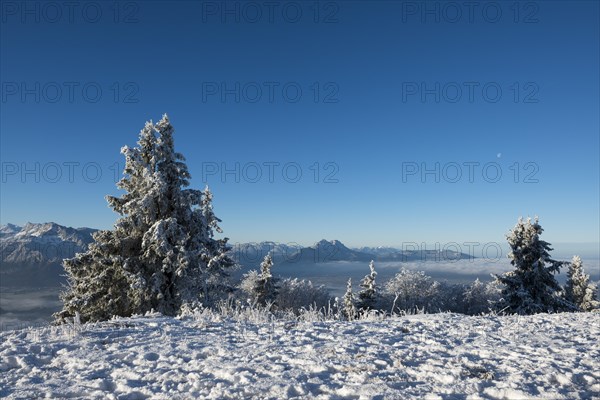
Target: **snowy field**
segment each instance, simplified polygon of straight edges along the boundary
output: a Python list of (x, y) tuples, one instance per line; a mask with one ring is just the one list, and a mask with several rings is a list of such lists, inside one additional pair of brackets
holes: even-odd
[(350, 322), (257, 321), (261, 318), (225, 318), (211, 314), (174, 319), (156, 315), (111, 321), (94, 325), (40, 328), (6, 332), (0, 335), (0, 396), (12, 399), (55, 398), (128, 399), (256, 398), (377, 399), (438, 398), (485, 399), (591, 399), (600, 397), (600, 313), (565, 314), (497, 317), (472, 317), (453, 314), (418, 315), (382, 320)]

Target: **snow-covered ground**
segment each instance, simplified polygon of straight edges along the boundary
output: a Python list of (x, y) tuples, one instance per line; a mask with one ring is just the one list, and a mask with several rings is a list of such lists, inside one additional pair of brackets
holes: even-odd
[(307, 398), (328, 399), (351, 398), (377, 399), (434, 398), (587, 399), (600, 397), (600, 313), (553, 314), (552, 315), (471, 317), (453, 314), (419, 315), (380, 320), (351, 322), (310, 322), (277, 320), (258, 323), (206, 314), (177, 319), (153, 315), (82, 326), (42, 328), (5, 332), (0, 335), (0, 396), (17, 399), (50, 398), (132, 399), (251, 398)]

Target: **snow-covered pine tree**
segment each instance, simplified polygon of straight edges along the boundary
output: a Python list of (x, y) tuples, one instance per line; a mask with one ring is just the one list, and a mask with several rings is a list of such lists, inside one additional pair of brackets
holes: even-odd
[(377, 273), (375, 270), (374, 261), (372, 260), (369, 265), (370, 273), (364, 277), (360, 284), (361, 290), (358, 295), (359, 299), (359, 308), (366, 310), (373, 309), (375, 306), (378, 293), (375, 278), (376, 280)]
[(503, 310), (508, 313), (529, 314), (544, 312), (554, 312), (572, 309), (572, 305), (560, 296), (561, 288), (553, 275), (559, 272), (562, 263), (552, 259), (549, 253), (552, 249), (548, 243), (540, 239), (543, 230), (536, 217), (533, 223), (529, 217), (525, 222), (521, 217), (511, 232), (506, 236), (511, 249), (509, 257), (515, 269), (504, 274), (495, 276), (499, 283), (503, 285), (502, 298), (498, 305)]
[[(56, 322), (65, 322), (79, 314), (82, 322), (104, 320), (114, 316), (128, 316), (153, 309), (168, 315), (175, 315), (183, 304), (206, 301), (217, 293), (210, 293), (206, 283), (223, 276), (223, 271), (235, 264), (227, 254), (227, 239), (215, 240), (213, 236), (218, 220), (212, 213), (210, 192), (188, 189), (190, 176), (183, 156), (174, 150), (173, 128), (166, 115), (155, 125), (148, 121), (140, 133), (137, 148), (123, 147), (121, 151), (126, 160), (123, 178), (116, 185), (126, 192), (120, 197), (107, 196), (108, 203), (120, 216), (111, 230), (97, 232), (88, 251), (63, 262), (69, 281), (68, 289), (62, 294), (63, 310), (55, 314)], [(210, 209), (212, 218), (206, 212)]]
[(597, 288), (592, 282), (590, 284), (589, 275), (585, 274), (582, 263), (581, 258), (576, 255), (573, 258), (569, 266), (567, 274), (567, 281), (564, 290), (566, 300), (574, 304), (580, 311), (590, 311), (600, 307), (600, 302), (596, 301), (597, 295)]
[(343, 297), (343, 316), (348, 320), (353, 320), (357, 317), (357, 312), (355, 304), (355, 298), (352, 289), (352, 282), (350, 277), (347, 283), (347, 289)]

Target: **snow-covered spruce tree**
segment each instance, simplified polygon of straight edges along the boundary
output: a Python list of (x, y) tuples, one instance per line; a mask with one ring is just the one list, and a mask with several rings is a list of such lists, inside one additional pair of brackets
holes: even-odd
[(596, 301), (597, 295), (597, 287), (589, 281), (589, 275), (585, 274), (580, 256), (574, 256), (569, 266), (567, 274), (567, 281), (564, 290), (566, 300), (574, 304), (580, 311), (590, 311), (600, 307), (600, 302)]
[(245, 293), (251, 297), (251, 301), (259, 305), (264, 306), (268, 304), (274, 305), (275, 301), (278, 296), (278, 282), (272, 275), (271, 270), (273, 266), (273, 262), (271, 254), (269, 252), (265, 257), (260, 266), (260, 272), (254, 271), (245, 274), (240, 285), (240, 289)]
[(216, 240), (212, 237), (219, 221), (212, 213), (210, 192), (184, 188), (188, 186), (190, 177), (183, 156), (174, 150), (173, 129), (166, 115), (155, 125), (148, 121), (140, 134), (137, 148), (123, 147), (121, 151), (125, 157), (124, 177), (116, 185), (126, 192), (120, 197), (106, 196), (110, 207), (120, 215), (112, 230), (97, 232), (88, 251), (63, 262), (70, 284), (62, 295), (63, 310), (54, 315), (58, 323), (65, 322), (79, 314), (82, 322), (105, 320), (113, 316), (128, 316), (153, 309), (167, 315), (175, 315), (183, 304), (201, 302), (205, 303), (219, 294), (211, 291), (216, 287), (212, 281), (218, 281), (234, 263), (227, 255), (227, 239)]
[(563, 263), (552, 259), (549, 253), (552, 249), (548, 243), (539, 238), (543, 231), (536, 217), (533, 223), (529, 217), (525, 222), (521, 217), (511, 232), (506, 236), (511, 249), (509, 257), (515, 269), (504, 274), (495, 276), (499, 283), (503, 285), (502, 298), (498, 303), (499, 308), (507, 313), (526, 314), (572, 310), (574, 306), (560, 296), (561, 288), (553, 275), (558, 273)]
[(377, 301), (378, 292), (376, 283), (375, 278), (376, 280), (377, 273), (375, 270), (374, 261), (372, 260), (369, 265), (370, 273), (363, 278), (361, 282), (360, 287), (362, 288), (358, 295), (358, 304), (359, 308), (365, 310), (369, 310), (375, 308)]
[(347, 283), (347, 289), (343, 297), (343, 317), (347, 320), (353, 320), (357, 317), (357, 312), (355, 304), (355, 298), (352, 289), (352, 282), (350, 277)]

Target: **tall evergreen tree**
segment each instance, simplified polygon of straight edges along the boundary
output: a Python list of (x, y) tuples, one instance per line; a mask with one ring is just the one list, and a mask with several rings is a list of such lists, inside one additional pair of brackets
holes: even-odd
[(562, 299), (560, 295), (561, 288), (554, 276), (560, 269), (562, 262), (552, 259), (549, 253), (552, 249), (550, 244), (540, 239), (543, 230), (536, 217), (533, 223), (529, 217), (525, 222), (521, 217), (511, 232), (506, 236), (511, 249), (509, 257), (515, 269), (502, 275), (496, 275), (496, 279), (504, 286), (502, 292), (503, 297), (498, 306), (507, 313), (530, 314), (542, 312), (553, 312), (571, 309), (572, 305)]
[(374, 261), (372, 260), (369, 265), (370, 273), (363, 278), (360, 285), (362, 289), (359, 293), (359, 308), (367, 310), (374, 308), (376, 302), (377, 292), (376, 280), (377, 273), (374, 266)]
[(574, 256), (569, 266), (567, 274), (567, 280), (564, 291), (566, 300), (574, 304), (580, 311), (590, 311), (600, 307), (600, 302), (597, 301), (597, 287), (592, 283), (590, 283), (589, 276), (584, 271), (581, 259), (579, 256)]
[(116, 185), (125, 192), (121, 197), (107, 196), (108, 205), (120, 215), (112, 230), (97, 232), (87, 252), (78, 254), (64, 263), (69, 282), (67, 290), (61, 294), (64, 309), (55, 315), (57, 322), (63, 322), (79, 314), (82, 322), (104, 320), (116, 315), (128, 316), (153, 309), (167, 315), (175, 315), (184, 303), (206, 302), (218, 294), (210, 291), (215, 288), (213, 281), (219, 281), (234, 263), (227, 254), (227, 239), (215, 240), (213, 231), (219, 231), (218, 220), (212, 212), (212, 193), (188, 188), (190, 176), (183, 156), (174, 150), (173, 129), (166, 114), (155, 126), (149, 121), (140, 133), (137, 148), (123, 147), (121, 151), (125, 157), (124, 177)]

